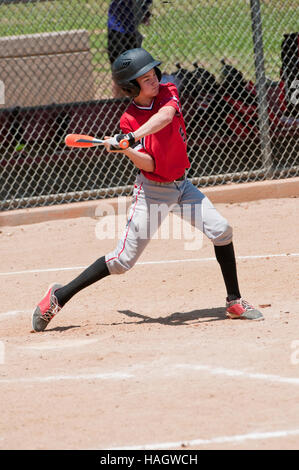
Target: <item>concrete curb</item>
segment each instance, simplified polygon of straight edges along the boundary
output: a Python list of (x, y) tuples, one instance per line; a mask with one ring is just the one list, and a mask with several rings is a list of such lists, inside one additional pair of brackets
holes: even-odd
[[(102, 199), (90, 201), (49, 206), (0, 212), (0, 226), (13, 226), (30, 224), (62, 219), (84, 217), (92, 217), (104, 215), (107, 211), (114, 213), (121, 211), (125, 211), (131, 203), (131, 197), (123, 198)], [(235, 203), (246, 202), (256, 200), (295, 197), (299, 197), (299, 177), (288, 179), (248, 183), (221, 185), (221, 186), (201, 188), (201, 191), (214, 203)]]

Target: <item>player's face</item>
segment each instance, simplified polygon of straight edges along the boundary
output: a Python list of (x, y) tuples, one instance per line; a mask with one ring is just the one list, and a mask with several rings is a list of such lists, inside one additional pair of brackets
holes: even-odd
[(139, 96), (138, 94), (138, 98), (142, 97), (145, 98), (151, 98), (156, 97), (159, 91), (159, 81), (156, 74), (154, 69), (151, 69), (151, 70), (140, 77), (136, 78), (141, 90)]

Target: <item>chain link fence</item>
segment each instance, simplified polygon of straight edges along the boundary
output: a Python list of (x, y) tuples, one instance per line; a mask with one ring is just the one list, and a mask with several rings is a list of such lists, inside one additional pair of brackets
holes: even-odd
[(107, 153), (100, 147), (89, 149), (68, 149), (63, 142), (68, 133), (90, 134), (100, 138), (119, 132), (119, 119), (129, 102), (114, 85), (111, 78), (111, 60), (124, 49), (141, 45), (162, 62), (162, 82), (173, 81), (178, 87), (187, 129), (189, 154), (191, 165), (188, 176), (195, 184), (202, 186), (292, 177), (299, 175), (299, 44), (297, 0), (152, 0), (128, 0), (124, 1), (84, 0), (14, 1), (0, 0), (0, 205), (3, 210), (79, 201), (130, 194), (137, 170), (125, 156)]

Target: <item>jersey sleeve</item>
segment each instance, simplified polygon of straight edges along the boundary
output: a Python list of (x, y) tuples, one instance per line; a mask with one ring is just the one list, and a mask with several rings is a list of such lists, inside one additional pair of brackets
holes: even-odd
[[(122, 133), (126, 134), (130, 132), (134, 132), (134, 130), (135, 130), (130, 122), (129, 116), (125, 113), (124, 113), (120, 120), (120, 128)], [(143, 153), (147, 153), (144, 147), (144, 143), (142, 138), (142, 141), (137, 142), (131, 147), (138, 151)]]
[(124, 113), (121, 118), (120, 121), (120, 128), (122, 133), (125, 134), (130, 133), (128, 132), (133, 132), (133, 129), (126, 113)]
[(181, 115), (182, 110), (177, 89), (175, 85), (171, 83), (169, 83), (164, 87), (163, 92), (160, 103), (160, 109), (164, 107), (165, 106), (170, 106), (175, 108), (177, 112), (176, 115)]

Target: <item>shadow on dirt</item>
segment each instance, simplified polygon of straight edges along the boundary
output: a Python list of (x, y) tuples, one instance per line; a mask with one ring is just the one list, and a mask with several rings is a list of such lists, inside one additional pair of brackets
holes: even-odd
[(78, 325), (68, 325), (70, 326), (56, 327), (47, 329), (46, 332), (55, 332), (53, 331), (59, 332), (63, 332), (70, 329), (76, 328), (80, 328), (82, 326)]
[[(221, 320), (225, 320), (225, 309), (222, 307), (216, 307), (218, 308), (203, 309), (186, 312), (176, 312), (169, 315), (165, 317), (161, 317), (155, 318), (144, 315), (134, 312), (130, 310), (118, 310), (118, 312), (127, 316), (131, 318), (136, 318), (136, 321), (127, 322), (121, 322), (127, 324), (136, 323), (134, 324), (153, 323), (157, 323), (165, 325), (171, 325), (175, 326), (188, 324), (188, 322), (195, 322), (197, 319), (201, 322), (208, 322)], [(114, 325), (121, 323), (113, 323)]]

